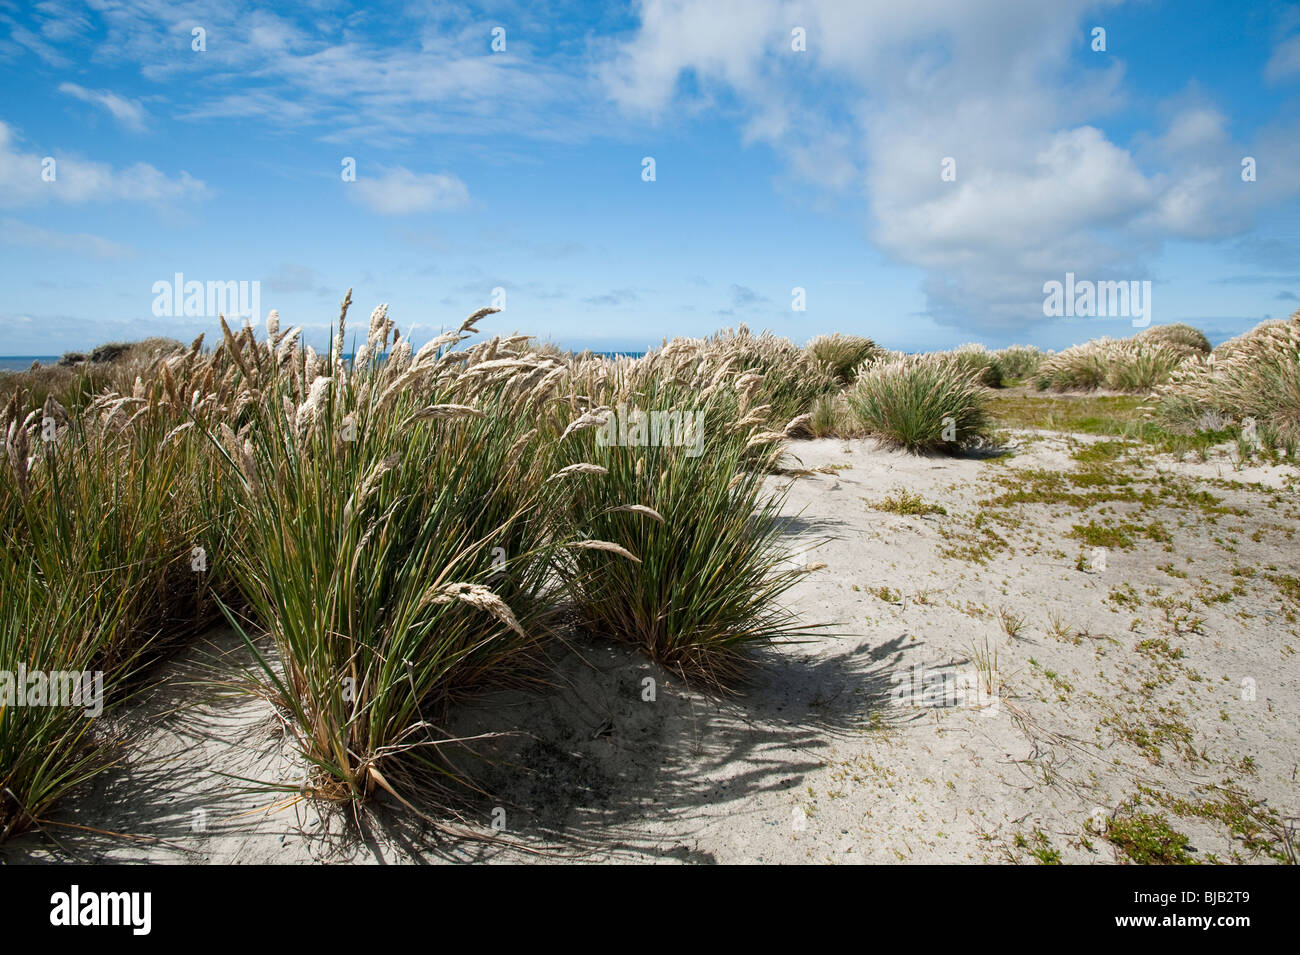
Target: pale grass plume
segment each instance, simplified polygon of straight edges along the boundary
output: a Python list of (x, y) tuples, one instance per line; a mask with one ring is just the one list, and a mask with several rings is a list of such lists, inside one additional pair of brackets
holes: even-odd
[(548, 481), (574, 475), (603, 475), (608, 474), (608, 470), (602, 466), (584, 462), (578, 462), (564, 467), (547, 478)]
[(611, 512), (630, 512), (644, 515), (652, 519), (661, 524), (666, 523), (664, 517), (656, 510), (646, 505), (634, 504), (628, 504), (615, 507), (610, 509)]
[(607, 423), (611, 410), (603, 407), (590, 412), (585, 412), (571, 422), (560, 436), (561, 441), (577, 431), (589, 428), (602, 427)]
[(310, 385), (307, 399), (298, 408), (295, 418), (295, 422), (301, 434), (313, 424), (323, 405), (327, 393), (334, 379), (330, 376), (318, 376)]
[(615, 543), (607, 541), (589, 539), (572, 542), (566, 546), (573, 548), (609, 552), (622, 556), (636, 563), (641, 563), (640, 559), (625, 548)]
[(482, 585), (463, 582), (444, 585), (431, 590), (421, 599), (420, 606), (449, 604), (455, 600), (487, 612), (521, 636), (527, 636), (510, 607), (493, 591)]
[(452, 403), (445, 403), (428, 406), (410, 415), (403, 424), (407, 425), (420, 420), (453, 420), (471, 418), (482, 418), (486, 413), (472, 406)]

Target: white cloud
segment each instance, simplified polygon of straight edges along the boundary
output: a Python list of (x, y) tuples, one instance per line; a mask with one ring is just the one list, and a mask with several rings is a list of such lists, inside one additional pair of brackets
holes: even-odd
[(0, 242), (31, 248), (36, 247), (61, 252), (69, 252), (101, 259), (120, 259), (132, 256), (135, 252), (129, 247), (95, 235), (83, 233), (75, 234), (56, 232), (7, 217), (0, 219)]
[[(1042, 283), (1070, 271), (1099, 278), (1144, 278), (1144, 262), (1166, 238), (1217, 239), (1241, 233), (1261, 198), (1293, 194), (1278, 148), (1269, 151), (1275, 181), (1254, 194), (1241, 192), (1240, 163), (1249, 150), (1231, 141), (1224, 116), (1207, 103), (1186, 102), (1168, 116), (1160, 135), (1134, 136), (1132, 147), (1108, 137), (1106, 119), (1124, 105), (1122, 59), (1089, 51), (1089, 31), (1116, 0), (911, 0), (903, 4), (869, 4), (847, 0), (752, 0), (709, 3), (694, 0), (642, 0), (640, 29), (618, 45), (598, 73), (612, 100), (628, 111), (663, 118), (706, 101), (739, 103), (747, 139), (774, 145), (794, 173), (829, 193), (864, 202), (869, 237), (898, 263), (923, 267), (930, 314), (939, 322), (983, 330), (1042, 322)], [(791, 51), (790, 32), (795, 25), (807, 29), (807, 52)], [(956, 181), (940, 179), (943, 158), (956, 159)], [(682, 79), (689, 77), (693, 97), (684, 103)], [(1279, 146), (1289, 140), (1284, 129), (1273, 134)]]
[(64, 82), (58, 87), (59, 91), (83, 101), (100, 107), (106, 110), (122, 125), (134, 131), (144, 131), (145, 127), (146, 112), (138, 101), (130, 100), (108, 90), (90, 90), (70, 82)]
[(140, 163), (119, 167), (79, 157), (55, 153), (54, 181), (46, 181), (42, 176), (44, 156), (38, 153), (19, 151), (12, 129), (0, 120), (0, 207), (18, 207), (58, 201), (68, 203), (126, 201), (160, 204), (189, 202), (204, 197), (208, 191), (206, 184), (185, 172), (171, 178), (150, 164)]
[[(89, 58), (111, 58), (114, 63), (134, 65), (147, 80), (166, 84), (178, 118), (199, 120), (217, 117), (269, 119), (288, 126), (317, 127), (326, 141), (350, 142), (380, 134), (390, 139), (442, 132), (463, 133), (469, 123), (478, 134), (498, 133), (577, 140), (588, 134), (599, 97), (591, 97), (579, 43), (542, 58), (532, 56), (529, 36), (555, 27), (525, 8), (511, 12), (508, 52), (492, 53), (490, 24), (460, 5), (406, 5), (399, 25), (370, 10), (346, 14), (328, 7), (297, 20), (238, 1), (136, 0), (93, 5), (95, 38), (85, 38)], [(214, 77), (256, 76), (255, 91), (214, 81)], [(208, 31), (206, 52), (192, 52), (190, 30), (197, 25)], [(41, 26), (41, 36), (49, 35), (54, 19), (51, 14)], [(40, 38), (24, 36), (28, 49)]]
[(1265, 68), (1265, 77), (1272, 82), (1282, 82), (1300, 76), (1300, 34), (1296, 34), (1284, 40), (1278, 44)]
[(359, 172), (356, 182), (344, 185), (362, 203), (373, 211), (385, 215), (399, 215), (432, 210), (446, 210), (464, 207), (469, 201), (468, 189), (462, 180), (450, 174), (418, 173), (399, 166), (380, 170), (379, 176), (371, 177)]

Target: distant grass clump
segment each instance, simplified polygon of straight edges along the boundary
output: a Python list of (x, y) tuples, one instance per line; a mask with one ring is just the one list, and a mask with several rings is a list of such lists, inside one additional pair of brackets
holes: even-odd
[(1258, 440), (1269, 448), (1281, 444), (1293, 458), (1300, 440), (1300, 311), (1287, 322), (1265, 322), (1246, 334), (1221, 345), (1208, 358), (1189, 361), (1158, 394), (1160, 416), (1171, 425), (1198, 429), (1208, 424), (1222, 427), (1225, 419), (1240, 426), (1253, 420)]
[(19, 391), (30, 406), (41, 406), (49, 396), (65, 408), (75, 410), (97, 395), (110, 391), (129, 392), (136, 377), (147, 372), (159, 359), (185, 352), (185, 345), (171, 338), (153, 337), (136, 342), (124, 343), (116, 342), (98, 346), (89, 353), (66, 353), (57, 364), (38, 365), (23, 371), (0, 371), (0, 404), (6, 403)]
[(991, 432), (991, 421), (987, 412), (987, 390), (977, 381), (977, 371), (962, 372), (942, 355), (908, 357), (873, 363), (861, 371), (854, 386), (847, 394), (847, 401), (862, 429), (887, 445), (915, 452), (954, 452), (985, 440)]
[(999, 350), (991, 350), (980, 344), (964, 344), (951, 351), (933, 353), (965, 374), (973, 377), (981, 384), (991, 388), (999, 388), (1020, 382), (1036, 373), (1044, 358), (1044, 353), (1032, 346), (1015, 345)]
[(817, 398), (836, 392), (841, 387), (831, 367), (789, 340), (766, 332), (754, 336), (745, 325), (735, 330), (725, 329), (706, 339), (673, 339), (661, 351), (669, 355), (679, 351), (691, 352), (709, 375), (735, 375), (751, 372), (761, 375), (761, 383), (752, 413), (765, 415), (774, 427), (782, 429), (795, 418), (808, 413)]
[(1207, 337), (1198, 329), (1183, 323), (1151, 326), (1133, 337), (1141, 341), (1166, 345), (1189, 354), (1208, 355), (1213, 349)]
[(841, 392), (830, 395), (823, 395), (815, 399), (807, 421), (806, 430), (811, 437), (818, 438), (832, 437), (849, 438), (863, 436), (863, 432), (848, 403), (845, 392)]
[(993, 352), (993, 368), (996, 374), (999, 386), (1005, 386), (1028, 379), (1035, 375), (1046, 357), (1045, 353), (1033, 346), (1013, 345)]
[(1068, 391), (1088, 391), (1102, 389), (1126, 392), (1147, 392), (1168, 381), (1175, 370), (1191, 357), (1187, 349), (1171, 344), (1137, 338), (1120, 340), (1102, 338), (1083, 343), (1047, 357), (1041, 364), (1033, 379), (1034, 386), (1039, 390)]
[(817, 362), (829, 370), (840, 386), (849, 386), (856, 380), (857, 370), (866, 362), (883, 354), (883, 350), (868, 337), (834, 333), (813, 338), (805, 346), (805, 351)]

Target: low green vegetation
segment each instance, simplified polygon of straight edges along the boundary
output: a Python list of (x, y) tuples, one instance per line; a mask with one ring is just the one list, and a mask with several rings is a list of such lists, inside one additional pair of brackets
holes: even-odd
[(919, 516), (933, 513), (946, 514), (946, 509), (941, 506), (924, 500), (920, 494), (900, 487), (896, 488), (879, 501), (870, 504), (874, 509), (900, 515), (912, 515)]
[(1157, 814), (1139, 812), (1108, 820), (1105, 836), (1123, 855), (1128, 862), (1140, 865), (1196, 864), (1198, 860), (1189, 852), (1189, 840), (1187, 836), (1173, 829), (1165, 816)]

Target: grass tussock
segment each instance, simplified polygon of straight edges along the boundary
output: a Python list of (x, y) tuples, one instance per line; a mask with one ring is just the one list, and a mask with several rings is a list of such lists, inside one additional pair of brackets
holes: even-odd
[(840, 387), (851, 385), (856, 379), (858, 369), (865, 363), (884, 355), (884, 351), (869, 338), (862, 336), (835, 333), (816, 337), (808, 341), (804, 350), (813, 360), (828, 369)]
[(1004, 387), (1024, 381), (1034, 376), (1047, 356), (1038, 347), (1021, 345), (1012, 345), (992, 353), (992, 366), (997, 378), (997, 386)]
[(979, 372), (938, 355), (908, 357), (873, 363), (860, 372), (857, 382), (847, 394), (847, 401), (861, 428), (885, 444), (915, 452), (955, 452), (987, 439), (991, 431), (991, 421), (987, 412), (987, 389), (978, 381)]
[(556, 360), (517, 350), (496, 340), (457, 355), (438, 346), (413, 356), (404, 346), (388, 347), (394, 330), (384, 311), (377, 310), (355, 365), (299, 362), (301, 374), (276, 375), (271, 349), (246, 352), (253, 395), (240, 434), (224, 427), (212, 436), (240, 489), (238, 512), (249, 536), (232, 569), (252, 617), (268, 629), (282, 667), (258, 651), (259, 688), (284, 711), (307, 760), (321, 772), (316, 791), (334, 798), (364, 798), (379, 789), (400, 796), (438, 781), (436, 715), (456, 690), (502, 677), (545, 635), (557, 605), (550, 569), (573, 530), (552, 516), (567, 511), (572, 481), (559, 479), (561, 440), (538, 429), (545, 392), (524, 386), (561, 367)]
[(1124, 392), (1147, 392), (1168, 381), (1176, 369), (1194, 358), (1188, 349), (1163, 341), (1139, 338), (1118, 340), (1107, 338), (1096, 339), (1049, 356), (1041, 364), (1033, 379), (1034, 386), (1041, 391), (1089, 391), (1101, 389)]
[[(105, 393), (74, 414), (49, 395), (39, 408), (28, 409), (21, 392), (14, 393), (0, 418), (5, 450), (0, 466), (0, 610), (0, 671), (14, 681), (17, 671), (96, 674), (104, 708), (116, 706), (134, 688), (141, 666), (172, 642), (207, 626), (218, 617), (217, 599), (228, 591), (224, 557), (233, 541), (229, 491), (206, 444), (193, 429), (180, 426), (193, 412), (185, 407), (170, 370), (146, 385), (140, 379), (128, 394)], [(40, 823), (50, 805), (69, 788), (108, 764), (84, 708), (20, 706), (13, 684), (0, 690), (0, 836)]]
[[(750, 648), (805, 633), (797, 619), (780, 605), (780, 598), (806, 572), (780, 547), (778, 513), (784, 494), (766, 489), (764, 478), (782, 458), (785, 432), (769, 429), (768, 387), (757, 372), (732, 375), (723, 364), (712, 370), (699, 358), (709, 347), (680, 342), (594, 377), (592, 367), (574, 369), (573, 393), (594, 396), (582, 428), (565, 448), (572, 469), (588, 463), (603, 469), (599, 482), (579, 477), (574, 505), (588, 515), (583, 526), (590, 538), (566, 549), (560, 571), (585, 627), (634, 644), (654, 660), (698, 681), (725, 688), (743, 677), (743, 661)], [(785, 430), (807, 426), (796, 418)]]
[(935, 357), (957, 371), (960, 375), (972, 379), (981, 385), (991, 388), (1001, 387), (1001, 380), (996, 361), (996, 353), (979, 344), (968, 343), (950, 351), (934, 353)]
[(157, 337), (131, 343), (110, 343), (99, 346), (88, 353), (66, 353), (57, 364), (37, 365), (25, 371), (0, 371), (0, 404), (6, 404), (17, 395), (32, 407), (41, 405), (51, 396), (65, 408), (76, 409), (95, 397), (108, 391), (129, 392), (136, 377), (146, 373), (160, 358), (185, 352), (185, 345), (173, 339)]
[(1151, 326), (1133, 337), (1140, 341), (1166, 345), (1187, 354), (1208, 355), (1213, 349), (1204, 333), (1192, 326), (1182, 323), (1173, 323), (1164, 325)]
[(674, 339), (661, 350), (669, 355), (678, 350), (692, 354), (700, 365), (702, 374), (742, 375), (753, 372), (761, 377), (754, 408), (765, 408), (771, 424), (778, 428), (798, 416), (807, 413), (816, 399), (840, 390), (835, 371), (809, 351), (801, 349), (790, 341), (767, 332), (755, 335), (742, 324), (737, 330), (726, 329), (706, 339)]
[(1251, 331), (1218, 347), (1208, 357), (1193, 359), (1179, 369), (1170, 382), (1158, 391), (1159, 414), (1170, 425), (1185, 428), (1221, 427), (1226, 420), (1241, 426), (1251, 421), (1257, 440), (1270, 448), (1281, 445), (1292, 458), (1300, 441), (1300, 311), (1286, 321), (1264, 322)]
[(845, 438), (864, 437), (866, 433), (861, 427), (848, 402), (846, 392), (841, 392), (831, 395), (824, 395), (816, 398), (809, 414), (806, 430), (812, 438), (838, 437)]

